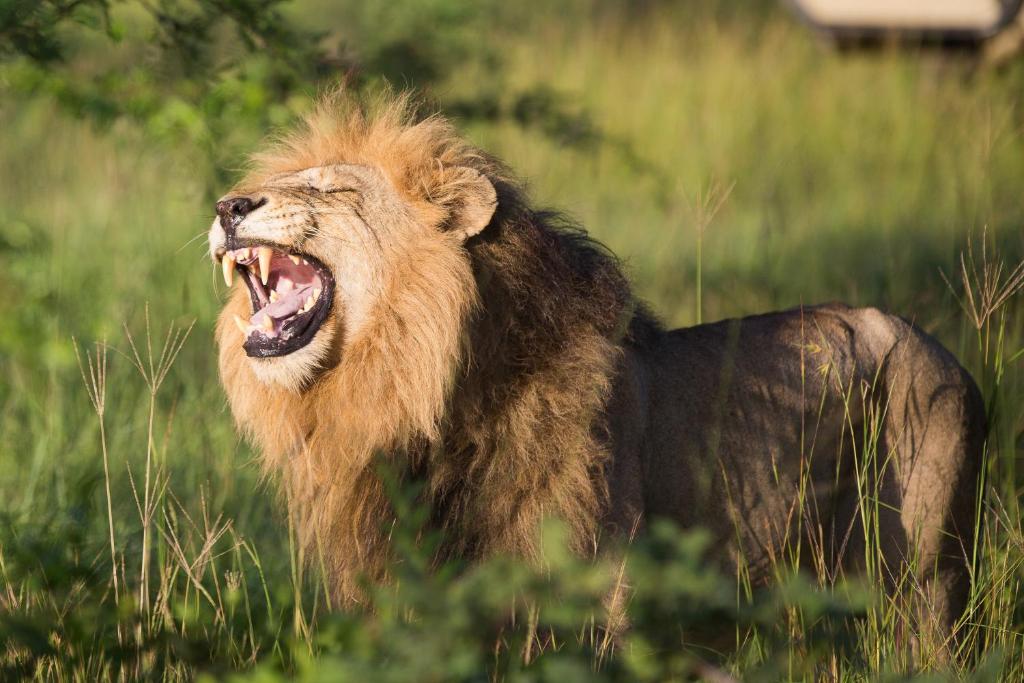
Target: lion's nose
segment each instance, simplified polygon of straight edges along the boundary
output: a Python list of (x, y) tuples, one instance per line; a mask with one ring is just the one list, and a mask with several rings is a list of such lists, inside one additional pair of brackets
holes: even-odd
[(224, 221), (232, 222), (243, 218), (255, 209), (256, 205), (252, 200), (247, 197), (234, 197), (219, 201), (216, 205), (216, 210), (219, 217)]

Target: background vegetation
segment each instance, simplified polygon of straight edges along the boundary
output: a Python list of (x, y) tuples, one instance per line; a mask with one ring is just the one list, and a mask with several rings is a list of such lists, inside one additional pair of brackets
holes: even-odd
[[(1020, 440), (1023, 404), (1019, 358), (1024, 339), (1015, 265), (1024, 251), (1022, 64), (980, 72), (968, 57), (910, 51), (839, 55), (770, 3), (542, 2), (254, 0), (0, 0), (0, 515), (0, 678), (76, 679), (403, 680), (870, 680), (918, 675), (1014, 681), (1024, 678)], [(978, 572), (961, 657), (943, 663), (928, 649), (918, 667), (909, 666), (902, 611), (864, 586), (826, 586), (779, 566), (780, 588), (753, 592), (703, 562), (704, 536), (660, 526), (628, 552), (631, 631), (621, 643), (605, 638), (600, 601), (622, 578), (622, 566), (586, 564), (560, 553), (558, 525), (549, 528), (548, 571), (537, 574), (501, 557), (481, 567), (428, 572), (413, 491), (395, 492), (405, 509), (397, 587), (374, 591), (369, 615), (331, 614), (317, 577), (306, 574), (272, 483), (259, 481), (249, 448), (236, 437), (216, 377), (211, 328), (224, 291), (204, 252), (214, 199), (265, 134), (308, 108), (317, 91), (341, 80), (370, 91), (385, 82), (421, 88), (477, 142), (508, 160), (531, 184), (538, 202), (565, 208), (623, 257), (640, 293), (674, 325), (834, 299), (885, 307), (913, 319), (954, 349), (982, 384), (992, 415)], [(710, 646), (699, 635), (711, 630), (729, 637)]]

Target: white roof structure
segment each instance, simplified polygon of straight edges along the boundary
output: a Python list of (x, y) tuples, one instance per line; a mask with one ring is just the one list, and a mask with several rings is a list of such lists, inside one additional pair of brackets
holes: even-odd
[(1021, 8), (1022, 0), (790, 0), (811, 24), (839, 36), (858, 36), (865, 37), (906, 34), (952, 40), (981, 40), (994, 34), (1015, 18)]

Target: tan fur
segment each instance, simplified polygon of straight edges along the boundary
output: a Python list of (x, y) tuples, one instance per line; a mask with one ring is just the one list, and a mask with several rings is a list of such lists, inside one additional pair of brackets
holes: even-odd
[[(575, 551), (591, 555), (605, 536), (623, 537), (658, 516), (713, 529), (732, 564), (743, 562), (755, 583), (769, 578), (774, 561), (802, 541), (818, 572), (831, 576), (864, 560), (856, 464), (874, 447), (887, 463), (869, 476), (887, 506), (878, 521), (890, 584), (916, 552), (921, 558), (917, 582), (945, 630), (962, 610), (984, 418), (975, 386), (951, 356), (919, 329), (881, 312), (831, 305), (666, 332), (634, 297), (614, 257), (556, 215), (533, 210), (503, 164), (468, 145), (442, 117), (417, 117), (407, 98), (385, 98), (361, 108), (342, 94), (330, 98), (300, 127), (254, 159), (253, 169), (232, 193), (263, 202), (238, 225), (237, 239), (274, 243), (315, 256), (330, 267), (339, 283), (331, 316), (308, 347), (278, 359), (247, 358), (230, 317), (249, 314), (248, 296), (235, 291), (217, 325), (221, 374), (235, 418), (260, 449), (268, 472), (280, 472), (304, 543), (324, 557), (336, 595), (344, 602), (359, 599), (358, 577), (385, 578), (393, 513), (376, 465), (385, 460), (404, 478), (420, 480), (433, 525), (445, 533), (440, 556), (472, 559), (503, 551), (538, 560), (538, 522), (550, 515), (566, 521)], [(209, 238), (213, 252), (225, 243), (225, 232), (215, 223)], [(875, 426), (877, 446), (862, 437)]]

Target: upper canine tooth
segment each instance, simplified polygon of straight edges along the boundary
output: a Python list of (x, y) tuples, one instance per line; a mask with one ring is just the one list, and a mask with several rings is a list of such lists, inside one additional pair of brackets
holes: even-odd
[(294, 263), (292, 264), (299, 265), (300, 263), (300, 257), (297, 256), (293, 254), (289, 254), (289, 259)]
[(229, 252), (222, 257), (222, 267), (223, 277), (226, 285), (229, 287), (233, 284), (233, 278), (235, 266), (235, 260), (232, 254)]
[(270, 272), (270, 264), (273, 252), (273, 250), (269, 247), (259, 247), (258, 252), (260, 275), (261, 280), (264, 285), (267, 285)]

